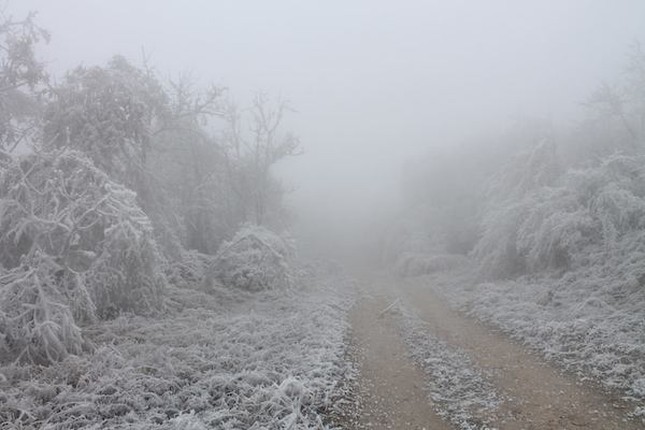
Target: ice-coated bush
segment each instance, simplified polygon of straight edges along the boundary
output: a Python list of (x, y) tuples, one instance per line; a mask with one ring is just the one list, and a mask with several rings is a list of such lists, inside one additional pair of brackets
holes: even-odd
[[(159, 258), (149, 219), (137, 205), (134, 192), (112, 181), (87, 158), (78, 152), (68, 150), (59, 152), (39, 152), (12, 161), (0, 167), (0, 272), (2, 287), (0, 294), (0, 353), (3, 358), (21, 357), (50, 362), (79, 351), (80, 336), (77, 323), (116, 316), (120, 311), (149, 312), (159, 308), (164, 279), (159, 266)], [(16, 333), (20, 334), (21, 342), (16, 341)]]
[[(81, 331), (76, 324), (70, 308), (67, 303), (71, 297), (66, 297), (68, 291), (62, 290), (58, 276), (59, 268), (52, 259), (38, 251), (32, 256), (25, 258), (20, 266), (8, 271), (2, 271), (0, 275), (0, 362), (8, 359), (41, 363), (48, 363), (61, 360), (69, 354), (79, 354), (85, 345), (81, 335)], [(87, 293), (82, 285), (73, 285), (78, 290), (74, 293), (79, 297)], [(94, 311), (93, 304), (87, 299), (86, 304), (90, 313)], [(86, 296), (77, 298), (83, 300)]]
[(252, 291), (288, 287), (291, 283), (291, 279), (289, 263), (294, 251), (294, 247), (290, 240), (275, 233), (263, 227), (255, 225), (244, 225), (231, 240), (222, 244), (209, 270), (208, 283), (215, 279), (225, 285)]
[(523, 197), (520, 201), (508, 203), (488, 212), (483, 221), (483, 234), (472, 253), (479, 263), (483, 274), (491, 278), (505, 277), (543, 270), (562, 270), (570, 267), (577, 253), (593, 239), (594, 220), (585, 208), (581, 206), (572, 190), (565, 187), (546, 187)]
[(569, 171), (556, 185), (539, 188), (519, 197), (497, 202), (495, 207), (490, 207), (482, 222), (483, 235), (472, 253), (479, 263), (484, 276), (496, 278), (547, 270), (566, 271), (587, 263), (590, 255), (614, 252), (618, 243), (641, 236), (635, 233), (645, 230), (645, 170), (642, 157), (613, 156), (607, 159), (597, 166)]

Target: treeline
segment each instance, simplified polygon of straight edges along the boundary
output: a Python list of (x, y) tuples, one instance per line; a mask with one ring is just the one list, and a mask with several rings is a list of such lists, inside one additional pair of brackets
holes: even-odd
[[(560, 275), (574, 269), (615, 263), (622, 258), (634, 258), (645, 251), (645, 97), (645, 54), (638, 44), (632, 47), (624, 74), (615, 83), (603, 83), (583, 103), (583, 119), (570, 130), (557, 130), (550, 121), (521, 119), (505, 133), (434, 153), (408, 167), (403, 186), (406, 201), (404, 214), (388, 234), (384, 246), (385, 260), (397, 263), (400, 271), (420, 273), (438, 270), (432, 259), (441, 255), (444, 261), (462, 261), (458, 255), (466, 255), (474, 259), (482, 279), (497, 279), (539, 274)], [(628, 274), (641, 284), (645, 283), (645, 266), (631, 267)], [(624, 266), (613, 264), (613, 270)]]
[(179, 284), (182, 277), (201, 277), (220, 246), (244, 225), (259, 225), (282, 230), (289, 219), (282, 203), (283, 190), (270, 171), (275, 162), (298, 151), (298, 139), (280, 128), (289, 106), (259, 93), (249, 108), (241, 109), (229, 102), (225, 88), (212, 87), (202, 90), (186, 79), (166, 83), (148, 65), (138, 66), (117, 55), (104, 66), (78, 67), (68, 72), (60, 82), (52, 82), (45, 66), (34, 53), (37, 45), (49, 41), (49, 34), (37, 25), (32, 14), (20, 22), (5, 16), (0, 23), (0, 360), (23, 360), (46, 363), (89, 348), (79, 325), (115, 316), (124, 311), (147, 313), (161, 310), (163, 294), (169, 277)]

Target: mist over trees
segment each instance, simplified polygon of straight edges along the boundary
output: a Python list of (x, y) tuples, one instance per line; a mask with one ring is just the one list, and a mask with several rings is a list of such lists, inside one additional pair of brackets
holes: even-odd
[[(465, 429), (620, 423), (639, 429), (645, 418), (645, 51), (638, 42), (625, 46), (624, 67), (616, 74), (611, 50), (635, 31), (626, 8), (584, 3), (450, 2), (355, 2), (344, 6), (313, 2), (240, 3), (107, 2), (76, 2), (78, 15), (56, 11), (45, 0), (37, 0), (51, 23), (83, 27), (77, 32), (58, 27), (64, 38), (51, 63), (40, 57), (55, 43), (33, 12), (15, 19), (0, 9), (0, 428), (327, 429), (379, 426), (407, 428), (429, 416), (395, 419), (417, 408), (442, 424)], [(233, 89), (267, 82), (268, 92), (255, 91), (240, 104), (226, 82), (209, 85), (188, 73), (169, 77), (146, 54), (149, 43), (166, 69), (199, 67), (211, 80), (225, 75)], [(586, 89), (573, 117), (563, 104), (575, 82)], [(598, 16), (611, 13), (607, 29), (598, 30)], [(586, 86), (609, 69), (615, 78)], [(611, 390), (610, 395), (586, 384), (589, 379)], [(622, 19), (630, 29), (610, 37)], [(308, 153), (291, 129), (306, 137)], [(139, 61), (133, 46), (146, 43)], [(597, 55), (605, 64), (577, 58)], [(89, 44), (75, 43), (87, 32)]]
[[(17, 299), (33, 305), (32, 313), (7, 317), (3, 348), (14, 357), (53, 361), (83, 347), (76, 323), (114, 316), (120, 311), (151, 312), (158, 309), (167, 278), (218, 276), (252, 289), (287, 281), (280, 268), (272, 275), (281, 281), (245, 279), (249, 269), (237, 261), (244, 252), (255, 265), (271, 260), (277, 269), (286, 265), (286, 245), (268, 231), (239, 228), (248, 223), (279, 231), (289, 224), (282, 185), (271, 172), (276, 162), (300, 152), (299, 140), (280, 126), (291, 109), (287, 102), (258, 92), (246, 109), (233, 104), (225, 87), (201, 88), (188, 78), (166, 81), (145, 61), (139, 67), (118, 54), (104, 65), (76, 67), (57, 82), (50, 81), (46, 66), (35, 57), (35, 46), (49, 40), (49, 33), (37, 26), (31, 13), (23, 21), (4, 16), (0, 31), (2, 58), (0, 73), (0, 186), (2, 190), (0, 237), (5, 315), (10, 315)], [(403, 211), (380, 235), (382, 259), (407, 272), (423, 273), (462, 264), (466, 258), (476, 261), (482, 279), (502, 279), (539, 274), (562, 274), (639, 245), (644, 181), (640, 166), (645, 144), (645, 54), (637, 42), (631, 48), (623, 75), (613, 82), (601, 83), (581, 105), (585, 115), (574, 128), (557, 129), (550, 120), (521, 118), (501, 134), (475, 137), (456, 147), (439, 149), (407, 165), (402, 179)], [(16, 345), (13, 338), (30, 338), (29, 347)], [(228, 256), (217, 252), (241, 248)], [(214, 261), (222, 267), (207, 268)]]
[[(241, 247), (240, 242), (255, 241), (237, 252), (256, 252), (226, 263), (228, 272), (238, 270), (247, 278), (244, 288), (264, 288), (268, 279), (253, 287), (249, 282), (266, 274), (261, 266), (255, 275), (243, 274), (255, 254), (273, 257), (265, 269), (280, 267), (279, 279), (286, 280), (285, 263), (269, 241), (275, 235), (268, 230), (254, 240), (253, 225), (283, 230), (288, 216), (282, 202), (283, 189), (272, 173), (272, 166), (283, 158), (298, 153), (299, 139), (281, 129), (282, 118), (290, 111), (287, 103), (259, 93), (247, 110), (231, 104), (223, 87), (198, 88), (188, 79), (166, 82), (148, 65), (138, 66), (117, 55), (104, 66), (77, 66), (56, 83), (49, 79), (46, 66), (35, 57), (35, 46), (50, 37), (29, 15), (22, 21), (4, 16), (0, 31), (0, 352), (5, 360), (51, 363), (92, 347), (82, 336), (79, 325), (118, 316), (121, 312), (154, 313), (163, 309), (163, 296), (169, 277), (180, 283), (183, 276), (196, 285), (203, 282), (213, 257), (225, 240), (234, 240), (224, 248)], [(245, 223), (248, 239), (233, 236)], [(265, 245), (265, 251), (253, 251), (256, 242)]]
[(405, 200), (400, 214), (383, 235), (382, 260), (403, 277), (430, 276), (429, 281), (459, 309), (494, 326), (568, 370), (580, 374), (590, 374), (609, 389), (620, 389), (636, 399), (645, 395), (642, 359), (642, 312), (645, 301), (645, 128), (645, 54), (639, 44), (631, 45), (623, 73), (612, 82), (599, 84), (580, 104), (580, 119), (569, 127), (557, 126), (550, 120), (521, 118), (503, 133), (431, 153), (409, 165), (401, 184)]
[(484, 142), (466, 143), (462, 147), (429, 154), (426, 158), (411, 165), (402, 185), (407, 207), (393, 234), (386, 240), (385, 258), (406, 260), (405, 253), (470, 255), (476, 261), (484, 278), (498, 279), (538, 273), (561, 273), (585, 265), (602, 264), (626, 249), (640, 249), (643, 213), (645, 177), (641, 167), (645, 148), (645, 54), (639, 44), (632, 44), (623, 75), (614, 82), (600, 84), (581, 105), (582, 119), (570, 129), (557, 130), (550, 120), (520, 119), (502, 135), (484, 138)]

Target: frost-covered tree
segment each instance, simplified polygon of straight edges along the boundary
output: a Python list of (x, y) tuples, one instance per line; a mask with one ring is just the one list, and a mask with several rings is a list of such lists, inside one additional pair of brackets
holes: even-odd
[(164, 279), (161, 274), (160, 259), (149, 219), (138, 206), (133, 192), (113, 181), (81, 153), (68, 150), (53, 152), (39, 152), (19, 158), (0, 167), (0, 356), (45, 361), (60, 359), (69, 353), (76, 353), (81, 349), (79, 323), (117, 316), (120, 311), (151, 312), (159, 310)]
[(504, 201), (519, 199), (537, 189), (556, 184), (562, 172), (554, 140), (542, 140), (537, 142), (530, 148), (520, 152), (495, 175), (490, 183), (488, 192), (489, 204), (496, 205)]
[(151, 69), (136, 67), (121, 57), (114, 57), (105, 67), (77, 68), (67, 75), (64, 82), (55, 89), (53, 100), (47, 108), (45, 131), (46, 147), (75, 149), (87, 155), (112, 179), (134, 190), (140, 205), (155, 225), (155, 233), (168, 257), (175, 259), (180, 256), (182, 246), (204, 252), (215, 252), (224, 235), (215, 225), (222, 216), (218, 199), (222, 187), (228, 186), (220, 180), (224, 171), (221, 153), (218, 145), (204, 127), (210, 119), (219, 115), (219, 100), (222, 90), (215, 87), (195, 92), (187, 80), (162, 84)]
[(9, 153), (22, 143), (29, 142), (39, 131), (39, 119), (41, 111), (41, 104), (39, 100), (47, 76), (43, 63), (37, 60), (35, 53), (35, 47), (38, 42), (50, 40), (48, 33), (36, 25), (34, 20), (35, 16), (32, 12), (23, 20), (17, 21), (8, 16), (0, 15), (0, 154), (7, 158)]
[[(221, 135), (230, 183), (242, 217), (246, 221), (261, 225), (279, 226), (284, 220), (284, 209), (281, 204), (284, 191), (281, 185), (273, 176), (271, 170), (276, 163), (286, 157), (298, 154), (300, 146), (297, 137), (281, 129), (285, 114), (290, 110), (289, 105), (283, 101), (272, 102), (265, 94), (261, 93), (255, 96), (252, 107), (242, 112), (230, 103), (224, 113), (227, 126)], [(244, 132), (248, 126), (250, 132)]]
[(228, 192), (230, 185), (227, 181), (222, 145), (207, 130), (205, 126), (222, 116), (220, 99), (224, 90), (213, 86), (203, 91), (196, 89), (190, 80), (183, 78), (175, 82), (170, 82), (166, 90), (169, 98), (170, 116), (162, 129), (154, 135), (154, 150), (151, 154), (148, 165), (155, 180), (155, 185), (162, 190), (165, 198), (164, 206), (154, 210), (163, 214), (171, 213), (174, 218), (175, 230), (183, 245), (187, 248), (210, 254), (215, 253), (222, 240), (231, 236), (241, 221), (229, 208)]
[[(279, 160), (294, 153), (298, 145), (297, 139), (279, 129), (288, 106), (284, 103), (271, 104), (265, 95), (255, 97), (252, 108), (242, 111), (221, 102), (223, 90), (214, 86), (200, 92), (187, 78), (162, 84), (150, 68), (137, 68), (121, 57), (114, 57), (106, 67), (78, 68), (67, 75), (63, 83), (54, 89), (54, 97), (47, 110), (45, 128), (46, 148), (70, 148), (83, 152), (114, 180), (123, 184), (135, 191), (140, 205), (155, 224), (155, 232), (166, 254), (173, 259), (179, 258), (182, 247), (206, 253), (214, 253), (223, 239), (230, 238), (241, 224), (248, 221), (278, 224), (282, 216), (282, 189), (271, 173), (271, 167)], [(220, 134), (209, 131), (222, 124), (224, 128)]]
[[(289, 284), (287, 242), (260, 227), (236, 233), (249, 219), (271, 225), (281, 216), (283, 193), (270, 169), (280, 159), (295, 152), (298, 140), (280, 130), (286, 104), (272, 105), (265, 96), (257, 96), (251, 109), (240, 112), (222, 108), (222, 88), (195, 89), (188, 81), (162, 82), (150, 68), (136, 66), (116, 55), (106, 66), (78, 67), (67, 74), (59, 85), (48, 86), (44, 66), (34, 58), (34, 44), (49, 37), (29, 17), (21, 22), (0, 16), (0, 360), (23, 360), (46, 364), (89, 349), (80, 328), (85, 323), (117, 316), (120, 312), (150, 313), (159, 311), (168, 274), (176, 284), (193, 287), (202, 283), (208, 268), (243, 288), (266, 288)], [(25, 140), (32, 144), (18, 157), (10, 153)], [(212, 257), (219, 249), (218, 264), (212, 265)], [(226, 249), (234, 254), (223, 251), (222, 243), (229, 238)], [(215, 129), (224, 124), (225, 131), (216, 134)]]
[[(146, 192), (146, 161), (151, 148), (153, 134), (168, 115), (167, 96), (155, 77), (132, 65), (125, 58), (116, 56), (104, 67), (79, 67), (67, 74), (62, 84), (53, 89), (54, 96), (46, 111), (45, 142), (48, 147), (74, 149), (82, 152), (92, 159), (97, 166), (111, 177), (141, 194)], [(144, 196), (139, 197), (146, 202)]]
[[(561, 169), (554, 142), (550, 140), (542, 140), (529, 149), (519, 153), (490, 179), (481, 221), (481, 236), (473, 250), (473, 254), (480, 262), (485, 273), (494, 277), (514, 275), (525, 271), (527, 262), (518, 246), (520, 225), (530, 217), (531, 211), (541, 208), (540, 202), (543, 197), (537, 195), (543, 189), (557, 184), (561, 176)], [(554, 260), (561, 261), (557, 256)]]
[(645, 57), (639, 45), (634, 45), (624, 78), (613, 84), (601, 84), (587, 100), (588, 116), (573, 134), (556, 149), (549, 139), (529, 151), (521, 154), (495, 177), (491, 183), (482, 224), (482, 234), (473, 254), (480, 264), (485, 275), (491, 277), (504, 277), (529, 273), (564, 271), (593, 260), (591, 252), (602, 255), (609, 251), (616, 252), (626, 246), (634, 248), (636, 242), (627, 245), (628, 237), (641, 238), (640, 217), (643, 201), (641, 158), (645, 142)]
[[(517, 120), (500, 136), (486, 136), (448, 148), (438, 148), (428, 152), (425, 156), (406, 165), (401, 187), (404, 200), (404, 211), (394, 226), (385, 233), (383, 256), (390, 263), (396, 262), (399, 258), (422, 254), (433, 255), (458, 254), (465, 255), (472, 251), (480, 237), (482, 217), (489, 207), (501, 209), (501, 200), (557, 179), (560, 170), (558, 156), (552, 137), (550, 122), (539, 119), (522, 118)], [(496, 177), (494, 186), (490, 186), (492, 179)]]
[(595, 159), (608, 156), (616, 152), (621, 152), (627, 154), (640, 154), (645, 150), (645, 53), (639, 43), (634, 43), (631, 48), (626, 66), (620, 79), (601, 83), (584, 102), (587, 116), (582, 122), (572, 139), (571, 148), (573, 161)]
[(483, 234), (474, 251), (474, 256), (479, 262), (485, 275), (491, 277), (502, 277), (540, 271), (562, 271), (590, 263), (605, 264), (601, 261), (622, 250), (645, 245), (642, 241), (645, 227), (645, 174), (642, 157), (615, 156), (604, 160), (597, 166), (570, 170), (557, 183), (536, 188), (518, 198), (508, 200), (489, 210), (483, 222)]

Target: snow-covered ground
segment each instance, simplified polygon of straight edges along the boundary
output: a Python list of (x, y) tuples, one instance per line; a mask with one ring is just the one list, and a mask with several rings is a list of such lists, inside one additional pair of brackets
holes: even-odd
[(426, 374), (426, 387), (439, 415), (459, 428), (465, 430), (485, 429), (489, 427), (481, 418), (484, 414), (495, 410), (500, 404), (499, 396), (494, 387), (486, 378), (484, 372), (475, 365), (467, 355), (457, 347), (446, 343), (433, 336), (428, 324), (412, 311), (410, 306), (399, 302), (397, 306), (399, 321), (403, 337), (413, 359)]
[(575, 373), (581, 378), (596, 381), (609, 388), (616, 389), (635, 402), (635, 415), (645, 415), (645, 293), (639, 282), (620, 277), (606, 267), (592, 267), (570, 272), (558, 278), (520, 278), (516, 280), (491, 283), (478, 283), (473, 274), (466, 270), (426, 277), (428, 286), (437, 290), (455, 306), (468, 314), (497, 327), (538, 352), (555, 364)]
[(250, 293), (218, 287), (208, 294), (193, 290), (170, 287), (166, 300), (167, 312), (156, 318), (126, 315), (85, 329), (97, 348), (90, 354), (70, 357), (48, 367), (15, 364), (0, 367), (0, 429), (130, 428), (135, 429), (208, 429), (328, 428), (329, 418), (345, 396), (342, 381), (350, 370), (344, 359), (344, 343), (348, 326), (346, 315), (353, 302), (353, 292), (346, 279), (339, 277), (318, 277), (291, 289)]

